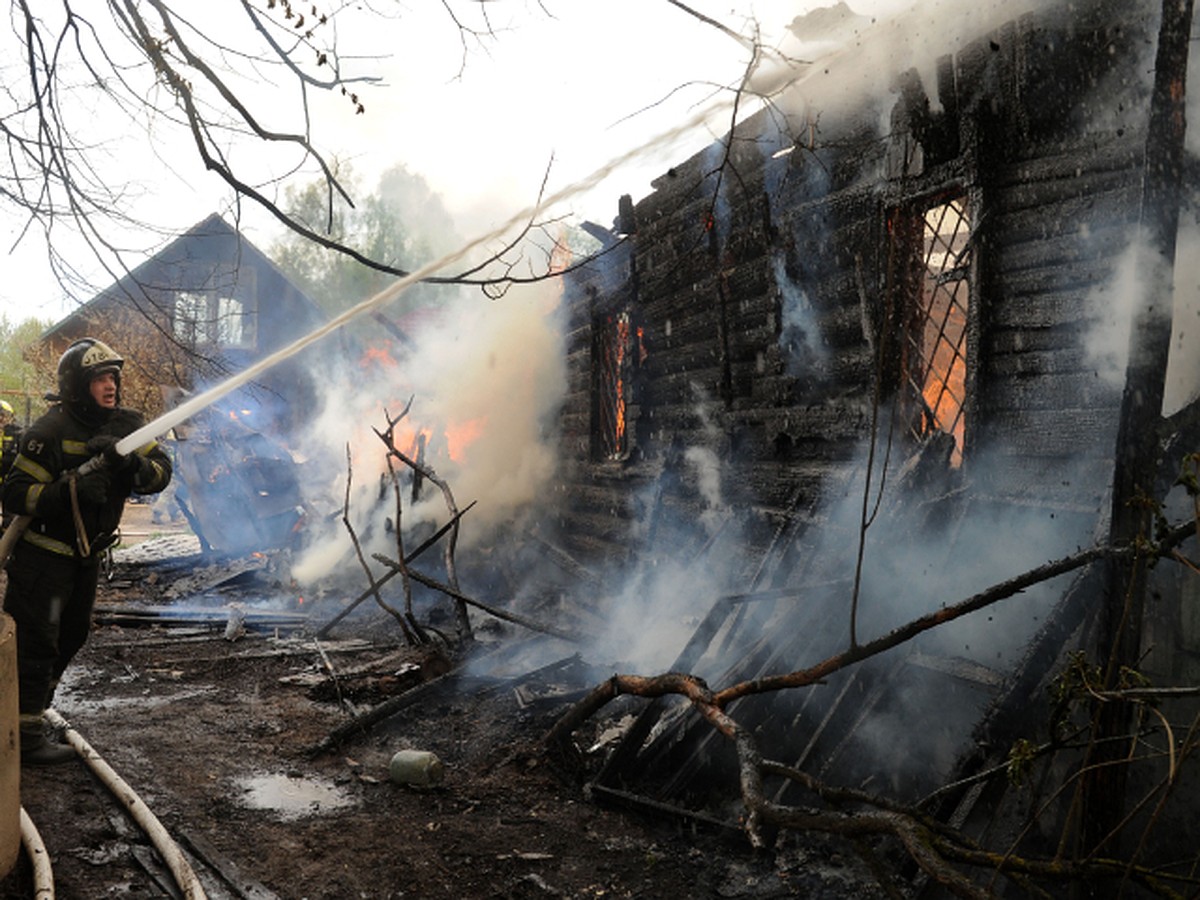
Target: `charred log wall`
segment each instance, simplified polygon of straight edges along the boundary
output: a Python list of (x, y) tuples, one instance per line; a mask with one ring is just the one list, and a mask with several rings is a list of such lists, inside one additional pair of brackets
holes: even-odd
[[(826, 116), (802, 132), (780, 133), (766, 113), (740, 125), (733, 135), (666, 172), (638, 204), (622, 248), (598, 258), (567, 286), (571, 313), (570, 390), (564, 413), (564, 541), (573, 553), (622, 557), (646, 534), (646, 521), (668, 517), (693, 526), (676, 553), (701, 547), (706, 537), (696, 525), (712, 503), (685, 457), (689, 448), (703, 448), (720, 461), (721, 504), (740, 515), (748, 568), (781, 525), (824, 521), (820, 498), (847, 483), (870, 435), (873, 409), (886, 415), (896, 394), (898, 280), (889, 220), (892, 211), (957, 190), (971, 203), (973, 253), (964, 458), (955, 480), (982, 504), (1041, 507), (1085, 530), (1098, 516), (1111, 473), (1113, 423), (1121, 388), (1103, 379), (1089, 337), (1102, 327), (1116, 265), (1129, 242), (1136, 202), (1144, 124), (1145, 29), (1132, 10), (1099, 1), (1068, 16), (1025, 17), (942, 60), (936, 86), (902, 77), (889, 130), (869, 108)], [(595, 457), (594, 356), (597, 309), (628, 307), (642, 332), (628, 391), (629, 449), (620, 459)], [(915, 448), (902, 442), (893, 452), (893, 464)]]

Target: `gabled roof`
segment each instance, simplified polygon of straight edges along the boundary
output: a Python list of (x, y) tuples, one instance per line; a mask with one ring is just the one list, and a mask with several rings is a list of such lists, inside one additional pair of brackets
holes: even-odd
[(142, 286), (155, 280), (151, 276), (164, 261), (178, 261), (189, 257), (188, 246), (197, 240), (227, 240), (233, 242), (237, 252), (231, 255), (231, 261), (236, 260), (237, 268), (268, 269), (294, 289), (294, 297), (309, 309), (305, 310), (323, 320), (326, 316), (317, 304), (299, 287), (266, 255), (218, 213), (212, 213), (167, 244), (132, 270), (45, 330), (41, 336), (42, 341), (49, 339), (72, 323), (96, 311), (105, 304), (142, 293)]

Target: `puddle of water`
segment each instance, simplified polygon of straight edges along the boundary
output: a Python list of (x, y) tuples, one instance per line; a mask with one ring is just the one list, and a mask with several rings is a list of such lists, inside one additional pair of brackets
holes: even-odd
[(281, 819), (292, 820), (318, 815), (353, 806), (356, 802), (345, 791), (330, 782), (317, 779), (296, 777), (280, 774), (251, 776), (237, 780), (236, 784), (243, 791), (242, 804), (253, 809), (267, 810), (276, 813)]

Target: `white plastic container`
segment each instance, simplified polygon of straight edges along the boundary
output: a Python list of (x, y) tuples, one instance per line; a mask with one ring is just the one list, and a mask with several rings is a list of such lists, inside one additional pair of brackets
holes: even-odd
[(421, 787), (427, 787), (440, 784), (444, 777), (444, 766), (441, 760), (433, 753), (429, 751), (406, 749), (395, 753), (389, 764), (390, 779), (395, 783)]

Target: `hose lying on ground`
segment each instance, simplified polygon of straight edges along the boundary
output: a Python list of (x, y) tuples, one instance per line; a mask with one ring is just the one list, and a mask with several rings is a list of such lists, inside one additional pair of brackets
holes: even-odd
[(195, 873), (180, 849), (160, 822), (127, 783), (103, 760), (80, 734), (74, 730), (56, 710), (50, 709), (45, 711), (45, 719), (53, 728), (62, 729), (67, 742), (74, 748), (89, 767), (121, 803), (149, 837), (173, 876), (185, 900), (207, 900), (204, 890)]
[(34, 900), (54, 900), (55, 894), (52, 869), (46, 848), (36, 827), (24, 808), (22, 806), (19, 812), (21, 839), (32, 866), (34, 893)]

